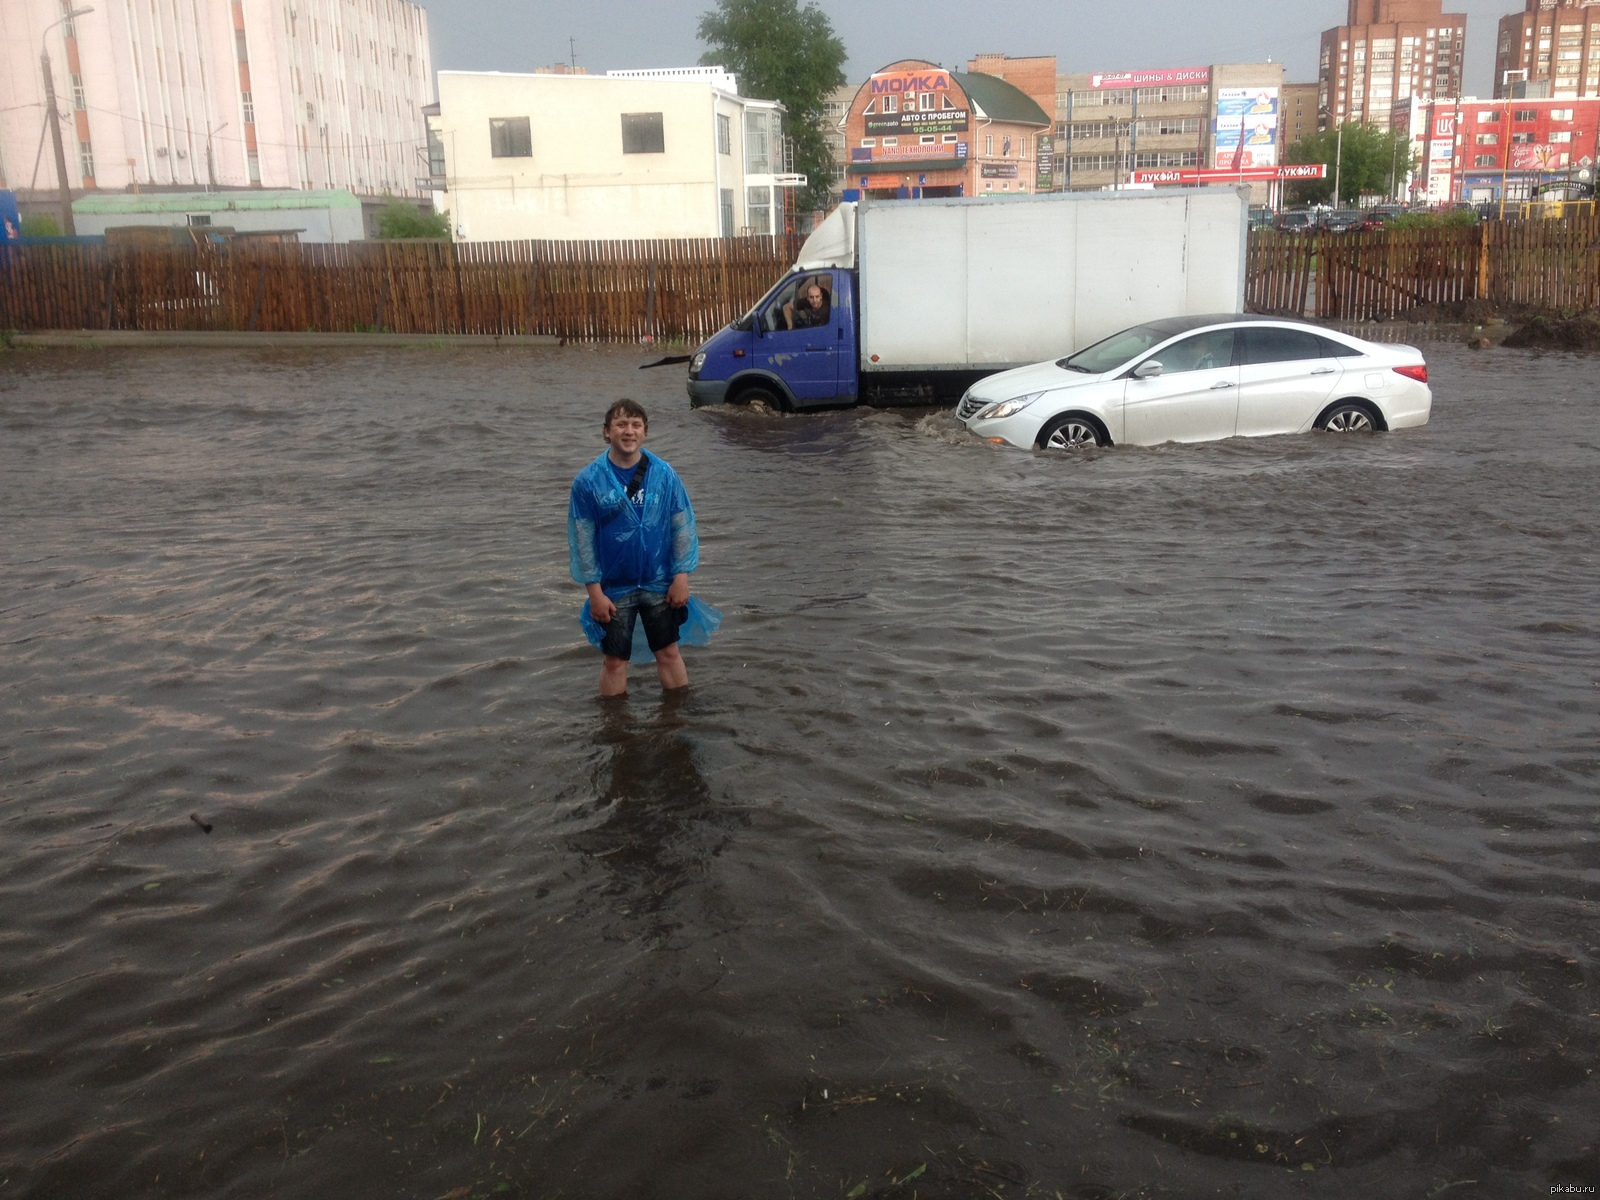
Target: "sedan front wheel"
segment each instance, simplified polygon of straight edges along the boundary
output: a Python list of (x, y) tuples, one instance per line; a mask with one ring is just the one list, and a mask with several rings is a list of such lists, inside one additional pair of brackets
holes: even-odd
[(1065, 414), (1050, 421), (1042, 428), (1037, 440), (1038, 448), (1048, 450), (1078, 450), (1107, 445), (1109, 441), (1096, 422), (1085, 416), (1076, 414)]

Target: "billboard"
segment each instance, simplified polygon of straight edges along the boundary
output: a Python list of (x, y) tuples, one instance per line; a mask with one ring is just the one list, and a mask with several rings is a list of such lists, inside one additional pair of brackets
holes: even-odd
[(863, 87), (870, 97), (864, 111), (864, 135), (873, 139), (937, 137), (935, 142), (904, 147), (865, 147), (851, 151), (853, 161), (870, 161), (915, 158), (920, 159), (965, 157), (957, 147), (966, 143), (949, 139), (944, 135), (967, 134), (971, 120), (966, 95), (943, 68), (931, 67), (889, 70), (873, 75)]
[(1054, 186), (1054, 143), (1053, 136), (1048, 134), (1040, 134), (1036, 140), (1037, 160), (1035, 190), (1043, 192), (1052, 190)]
[(1017, 163), (1011, 163), (982, 163), (980, 169), (981, 177), (985, 179), (1019, 179), (1019, 167)]
[(1277, 166), (1278, 158), (1280, 92), (1276, 87), (1218, 89), (1216, 115), (1213, 126), (1216, 142), (1215, 166), (1219, 169), (1260, 168)]
[(1125, 72), (1090, 75), (1091, 87), (1097, 90), (1163, 86), (1208, 85), (1211, 81), (1211, 71), (1209, 67), (1196, 68)]
[(1240, 181), (1251, 182), (1298, 181), (1324, 179), (1329, 174), (1326, 164), (1315, 163), (1270, 167), (1247, 168), (1243, 170), (1200, 169), (1186, 168), (1179, 169), (1137, 170), (1132, 173), (1132, 182), (1141, 185), (1203, 184), (1228, 184)]
[(0, 190), (0, 241), (10, 241), (20, 238), (21, 221), (14, 192)]
[(1567, 149), (1548, 144), (1515, 144), (1510, 147), (1510, 169), (1522, 171), (1538, 171), (1565, 170), (1570, 164), (1570, 154)]

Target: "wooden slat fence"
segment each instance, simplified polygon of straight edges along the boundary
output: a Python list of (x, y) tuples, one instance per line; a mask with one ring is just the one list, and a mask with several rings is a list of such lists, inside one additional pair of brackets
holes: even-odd
[[(799, 238), (717, 240), (463, 243), (383, 242), (324, 245), (237, 244), (221, 247), (0, 246), (0, 328), (361, 332), (384, 330), (408, 334), (545, 334), (578, 341), (699, 341), (747, 310), (798, 256)], [(1257, 231), (1250, 241), (1246, 297), (1249, 310), (1341, 320), (1403, 317), (1413, 310), (1470, 301), (1557, 311), (1600, 308), (1600, 216), (1493, 222), (1467, 228), (1310, 235)]]
[(1600, 217), (1578, 216), (1568, 218), (1494, 222), (1463, 228), (1395, 230), (1366, 233), (1290, 234), (1259, 230), (1251, 237), (1246, 294), (1249, 311), (1350, 321), (1402, 317), (1413, 310), (1480, 300), (1493, 305), (1564, 311), (1600, 308)]
[(799, 238), (577, 242), (540, 241), (491, 243), (383, 242), (324, 245), (235, 244), (222, 247), (0, 246), (0, 328), (23, 330), (68, 329), (364, 332), (387, 331), (409, 334), (542, 334), (583, 341), (699, 341), (742, 314), (795, 262)]

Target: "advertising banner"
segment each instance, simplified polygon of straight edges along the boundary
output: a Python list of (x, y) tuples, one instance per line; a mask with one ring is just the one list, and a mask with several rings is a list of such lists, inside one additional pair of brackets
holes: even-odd
[(955, 160), (966, 157), (966, 143), (942, 144), (924, 144), (914, 142), (900, 145), (852, 148), (851, 159), (853, 163), (896, 161), (920, 161), (936, 159), (950, 159), (952, 168), (957, 165)]
[(1212, 125), (1216, 140), (1215, 166), (1220, 169), (1276, 167), (1278, 160), (1279, 120), (1279, 88), (1220, 88), (1217, 95), (1217, 116)]
[(1189, 184), (1225, 184), (1237, 182), (1303, 181), (1328, 178), (1328, 167), (1324, 164), (1299, 164), (1283, 166), (1236, 169), (1175, 169), (1134, 171), (1131, 182), (1147, 185)]
[(1208, 85), (1211, 80), (1210, 67), (1200, 68), (1177, 69), (1095, 74), (1091, 76), (1091, 88), (1096, 89), (1124, 89), (1159, 86)]
[(0, 190), (0, 241), (12, 241), (20, 238), (21, 223), (15, 192)]
[[(927, 68), (882, 72), (871, 77), (866, 86), (870, 98), (864, 113), (864, 134), (872, 138), (941, 136), (938, 143), (922, 147), (914, 157), (931, 158), (956, 157), (955, 143), (944, 142), (942, 135), (969, 132), (970, 114), (965, 94), (953, 80), (950, 73), (940, 68)], [(903, 154), (877, 153), (869, 156), (873, 159), (907, 157)]]
[(1565, 170), (1570, 164), (1570, 154), (1565, 148), (1559, 149), (1549, 144), (1519, 144), (1510, 146), (1510, 169), (1522, 171), (1536, 171)]
[(1041, 133), (1036, 140), (1037, 158), (1037, 168), (1035, 182), (1035, 191), (1051, 191), (1054, 186), (1054, 145), (1053, 136)]
[(981, 177), (987, 179), (1019, 179), (1019, 168), (1017, 163), (981, 163), (980, 168)]

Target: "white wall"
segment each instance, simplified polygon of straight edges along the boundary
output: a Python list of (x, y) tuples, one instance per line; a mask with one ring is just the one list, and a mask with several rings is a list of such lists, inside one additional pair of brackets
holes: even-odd
[[(74, 125), (81, 119), (88, 126), (97, 188), (120, 191), (132, 185), (245, 187), (252, 185), (250, 142), (258, 156), (259, 185), (269, 188), (348, 188), (359, 193), (419, 196), (425, 131), (420, 109), (433, 98), (426, 10), (406, 0), (242, 0), (255, 126), (246, 123), (231, 0), (98, 0), (93, 13), (74, 20), (85, 103), (77, 114), (61, 29), (48, 37), (72, 188), (85, 187)], [(58, 0), (0, 0), (0, 178), (11, 189), (58, 186), (49, 142), (34, 168), (45, 111), (39, 52), (41, 35), (62, 14)]]
[[(442, 199), (462, 240), (710, 238), (720, 236), (720, 188), (734, 192), (734, 233), (746, 225), (743, 112), (748, 102), (702, 81), (622, 78), (598, 76), (441, 72), (439, 76), (440, 116), (435, 119), (446, 153), (448, 193)], [(623, 154), (622, 113), (662, 113), (664, 154)], [(532, 157), (496, 158), (491, 154), (490, 119), (529, 117), (532, 139)], [(726, 115), (731, 123), (731, 154), (718, 153), (715, 115)]]

